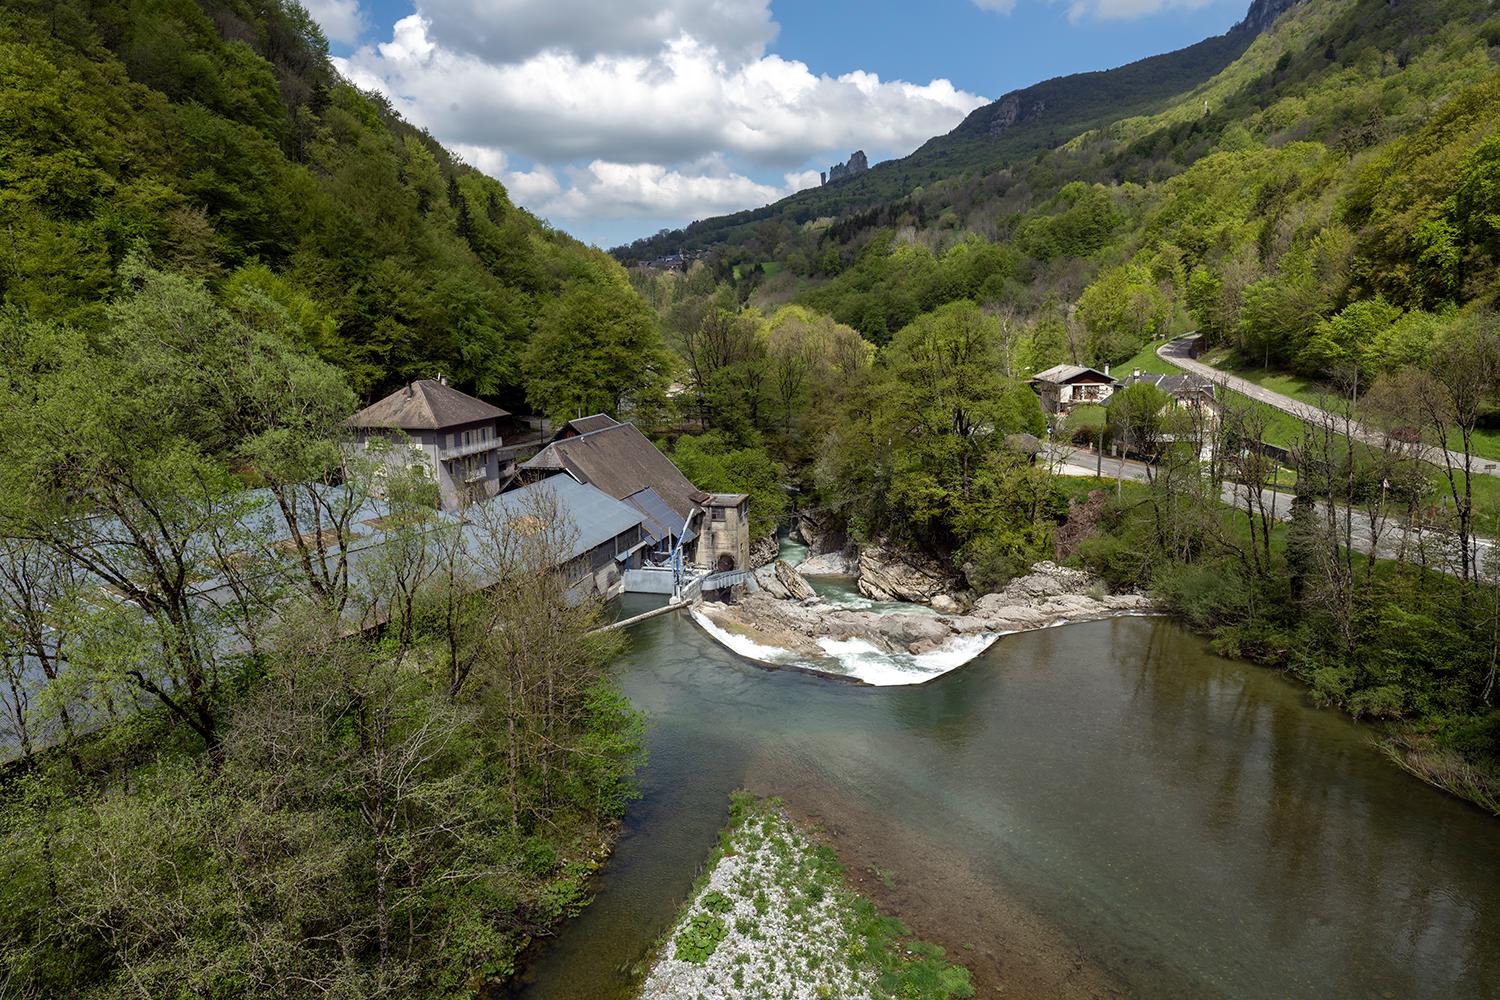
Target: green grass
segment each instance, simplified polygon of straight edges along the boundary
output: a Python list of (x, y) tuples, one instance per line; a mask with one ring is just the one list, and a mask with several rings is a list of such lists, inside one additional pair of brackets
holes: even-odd
[(1146, 374), (1179, 374), (1182, 370), (1161, 359), (1155, 352), (1161, 341), (1153, 341), (1131, 358), (1111, 367), (1111, 375), (1120, 379), (1129, 378), (1137, 369)]
[[(1276, 369), (1267, 369), (1229, 350), (1220, 350), (1204, 356), (1201, 360), (1219, 369), (1270, 390), (1314, 406), (1324, 406), (1333, 392), (1327, 385), (1321, 382)], [(1490, 417), (1491, 426), (1482, 426), (1474, 433), (1472, 447), (1474, 456), (1490, 460), (1500, 460), (1500, 411)], [(1449, 450), (1462, 451), (1462, 441), (1457, 431), (1450, 434), (1446, 445)]]

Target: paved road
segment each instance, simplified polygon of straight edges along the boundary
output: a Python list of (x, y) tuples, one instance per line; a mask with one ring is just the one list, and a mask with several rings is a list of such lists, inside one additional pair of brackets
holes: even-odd
[[(1164, 343), (1156, 352), (1160, 358), (1182, 369), (1211, 379), (1239, 393), (1309, 422), (1318, 423), (1332, 415), (1318, 407), (1284, 395), (1196, 360), (1188, 356), (1189, 338), (1185, 337)], [(1378, 449), (1384, 446), (1386, 437), (1380, 432), (1356, 423), (1352, 436)], [(1474, 458), (1472, 468), (1475, 473), (1500, 477), (1500, 462)], [(1425, 445), (1423, 458), (1436, 465), (1443, 466), (1445, 449)], [(1446, 451), (1455, 469), (1462, 469), (1464, 459), (1461, 453)], [(1338, 426), (1342, 425), (1342, 417), (1338, 417)]]
[[(1387, 517), (1377, 540), (1367, 516), (1355, 510), (1350, 533), (1355, 551), (1380, 558), (1419, 561), (1419, 552), (1425, 549), (1426, 565), (1455, 577), (1462, 571), (1458, 538), (1450, 532), (1435, 529), (1412, 529), (1402, 518)], [(1047, 454), (1058, 474), (1074, 476), (1093, 477), (1100, 465), (1104, 479), (1120, 478), (1136, 482), (1148, 482), (1146, 463), (1104, 456), (1101, 463), (1095, 451), (1071, 447), (1055, 447)], [(1281, 491), (1263, 490), (1261, 502), (1277, 521), (1285, 520), (1290, 515), (1292, 495)], [(1221, 498), (1225, 504), (1242, 510), (1250, 508), (1252, 498), (1246, 488), (1238, 484), (1225, 482)], [(1487, 566), (1495, 550), (1495, 543), (1484, 539), (1473, 539), (1480, 566)], [(1345, 509), (1338, 507), (1336, 513), (1341, 527)], [(1327, 505), (1319, 503), (1320, 514), (1326, 517)]]

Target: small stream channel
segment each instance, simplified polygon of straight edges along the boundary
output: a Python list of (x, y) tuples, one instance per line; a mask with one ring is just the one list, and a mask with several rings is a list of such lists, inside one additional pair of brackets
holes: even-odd
[[(593, 904), (533, 960), (511, 995), (529, 1000), (606, 1000), (630, 996), (629, 970), (669, 926), (727, 815), (727, 794), (738, 786), (783, 796), (795, 808), (834, 817), (852, 840), (881, 830), (881, 866), (895, 883), (945, 893), (935, 908), (955, 936), (982, 952), (1004, 946), (1011, 931), (995, 914), (1018, 913), (1048, 929), (1124, 994), (1154, 997), (1493, 997), (1500, 993), (1500, 825), (1492, 818), (1405, 775), (1372, 750), (1369, 730), (1307, 703), (1303, 691), (1270, 671), (1213, 656), (1204, 643), (1165, 618), (1125, 618), (1007, 636), (964, 668), (919, 687), (863, 688), (748, 664), (709, 639), (683, 614), (638, 625), (614, 673), (628, 697), (650, 716), (650, 760)], [(651, 602), (628, 597), (623, 612), (643, 611)], [(831, 597), (842, 585), (819, 581)]]

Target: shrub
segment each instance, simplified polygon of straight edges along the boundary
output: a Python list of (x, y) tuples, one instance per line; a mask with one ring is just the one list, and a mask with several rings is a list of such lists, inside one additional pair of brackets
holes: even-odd
[(700, 912), (691, 916), (679, 933), (676, 941), (675, 958), (696, 964), (703, 964), (714, 953), (718, 944), (728, 933), (727, 925), (722, 918), (711, 913)]

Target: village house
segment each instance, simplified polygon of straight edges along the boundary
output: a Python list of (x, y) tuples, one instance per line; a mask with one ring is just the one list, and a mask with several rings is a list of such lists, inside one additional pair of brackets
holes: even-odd
[(748, 496), (741, 494), (711, 494), (697, 489), (675, 465), (632, 424), (599, 414), (570, 421), (556, 431), (551, 442), (533, 458), (518, 467), (517, 486), (563, 475), (591, 485), (640, 512), (652, 560), (663, 563), (675, 551), (680, 551), (683, 567), (719, 571), (749, 568)]
[(1216, 421), (1220, 413), (1221, 407), (1217, 392), (1217, 386), (1212, 379), (1196, 374), (1186, 373), (1173, 375), (1145, 373), (1136, 368), (1132, 374), (1119, 383), (1120, 389), (1136, 384), (1151, 384), (1172, 398), (1172, 406), (1178, 409), (1202, 410)]
[(1026, 381), (1038, 393), (1043, 411), (1050, 416), (1061, 415), (1080, 405), (1106, 403), (1118, 385), (1110, 375), (1107, 365), (1103, 371), (1080, 365), (1060, 364), (1039, 373)]
[(441, 509), (451, 511), (473, 502), (498, 495), (502, 482), (514, 471), (510, 461), (502, 459), (499, 422), (508, 412), (452, 388), (441, 378), (414, 381), (355, 414), (349, 421), (356, 448), (367, 449), (377, 439), (394, 443), (404, 434), (408, 448), (392, 448), (388, 462), (409, 466), (420, 465), (438, 483)]
[(1172, 375), (1147, 373), (1137, 369), (1118, 384), (1121, 389), (1138, 384), (1151, 384), (1169, 397), (1168, 408), (1189, 418), (1190, 430), (1185, 433), (1168, 435), (1168, 440), (1181, 440), (1190, 435), (1197, 438), (1199, 455), (1205, 462), (1211, 458), (1217, 429), (1222, 413), (1222, 404), (1218, 396), (1216, 383), (1211, 379), (1197, 374), (1185, 373)]

